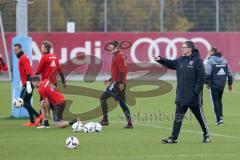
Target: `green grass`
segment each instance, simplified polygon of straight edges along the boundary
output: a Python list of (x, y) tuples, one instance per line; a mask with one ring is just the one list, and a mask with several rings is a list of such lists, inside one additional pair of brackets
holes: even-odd
[[(134, 130), (127, 130), (122, 128), (125, 124), (120, 106), (110, 113), (110, 126), (104, 127), (103, 132), (90, 134), (82, 133), (74, 133), (71, 128), (61, 129), (57, 129), (53, 128), (40, 130), (33, 127), (29, 128), (20, 125), (28, 120), (24, 119), (14, 119), (10, 118), (10, 94), (11, 90), (10, 83), (6, 82), (0, 82), (0, 156), (1, 160), (81, 160), (104, 160), (109, 159), (124, 160), (128, 159), (133, 160), (163, 159), (174, 160), (186, 160), (190, 159), (199, 160), (238, 160), (240, 156), (239, 152), (240, 144), (240, 112), (239, 99), (240, 89), (235, 81), (234, 90), (232, 93), (226, 91), (223, 98), (224, 108), (224, 126), (216, 126), (208, 92), (204, 89), (204, 109), (212, 136), (212, 143), (208, 144), (202, 144), (202, 132), (194, 117), (184, 120), (179, 139), (179, 143), (175, 145), (165, 145), (160, 142), (160, 138), (165, 138), (170, 135), (173, 121), (171, 116), (175, 109), (174, 98), (175, 100), (175, 83), (171, 82), (174, 88), (172, 91), (164, 95), (150, 98), (136, 98), (137, 104), (129, 107), (134, 117)], [(77, 113), (81, 113), (94, 108), (99, 104), (99, 99), (89, 97), (68, 95), (66, 96), (74, 101), (71, 111)], [(76, 136), (80, 141), (79, 148), (72, 150), (65, 148), (65, 141), (67, 137), (72, 135)], [(73, 82), (73, 84), (93, 88), (102, 91), (105, 86), (101, 83), (85, 83)], [(153, 85), (131, 89), (134, 90), (154, 89)], [(34, 101), (34, 106), (38, 106), (38, 97), (35, 90)], [(165, 113), (166, 117), (159, 117), (158, 112)], [(100, 121), (99, 117), (91, 121)], [(154, 118), (154, 114), (158, 116), (156, 121)]]

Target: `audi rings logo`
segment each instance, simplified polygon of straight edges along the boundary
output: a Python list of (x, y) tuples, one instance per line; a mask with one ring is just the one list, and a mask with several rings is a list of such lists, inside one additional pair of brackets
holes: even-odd
[[(153, 55), (154, 56), (158, 56), (164, 53), (166, 58), (171, 59), (176, 59), (178, 50), (177, 49), (177, 43), (182, 43), (188, 40), (189, 40), (193, 41), (196, 45), (201, 44), (206, 48), (206, 51), (210, 50), (211, 46), (209, 42), (205, 39), (200, 37), (192, 38), (193, 39), (188, 39), (181, 37), (176, 38), (172, 39), (161, 37), (163, 38), (158, 38), (154, 40), (153, 39), (144, 37), (144, 38), (137, 39), (133, 44), (130, 51), (131, 59), (132, 59), (135, 64), (136, 62), (139, 66), (146, 67), (147, 67), (151, 66), (154, 61)], [(149, 44), (149, 45), (146, 51), (150, 63), (146, 66), (146, 62), (145, 61), (143, 66), (143, 62), (138, 59), (139, 56), (137, 56), (138, 52), (135, 50), (144, 44)], [(159, 46), (162, 42), (163, 43), (166, 45), (165, 50)]]

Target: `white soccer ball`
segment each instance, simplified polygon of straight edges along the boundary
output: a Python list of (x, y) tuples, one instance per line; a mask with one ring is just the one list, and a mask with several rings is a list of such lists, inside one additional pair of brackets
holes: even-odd
[(83, 130), (83, 124), (79, 121), (77, 122), (75, 122), (72, 126), (73, 131), (75, 132), (79, 132)]
[(97, 132), (101, 132), (102, 130), (102, 125), (99, 123), (94, 123), (95, 131)]
[(22, 98), (17, 97), (17, 99), (16, 97), (13, 101), (13, 106), (17, 108), (21, 108), (23, 106), (24, 102)]
[(90, 133), (95, 132), (95, 125), (94, 127), (95, 123), (91, 122), (90, 122), (86, 124), (85, 124), (83, 128), (83, 131), (86, 133)]
[(79, 143), (79, 141), (76, 137), (72, 136), (70, 137), (68, 137), (66, 141), (66, 147), (70, 149), (76, 149), (78, 147)]

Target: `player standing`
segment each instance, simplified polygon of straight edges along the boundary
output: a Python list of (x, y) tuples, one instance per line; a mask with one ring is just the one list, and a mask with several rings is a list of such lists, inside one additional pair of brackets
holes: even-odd
[(180, 132), (181, 125), (186, 112), (190, 108), (192, 112), (195, 116), (202, 129), (203, 133), (203, 143), (210, 143), (210, 135), (209, 131), (204, 115), (202, 107), (202, 93), (203, 87), (205, 80), (205, 74), (203, 62), (200, 57), (199, 52), (195, 47), (194, 43), (191, 41), (187, 41), (182, 44), (181, 50), (182, 54), (180, 58), (173, 60), (166, 59), (162, 57), (155, 57), (156, 61), (161, 64), (172, 70), (176, 70), (177, 78), (177, 84), (176, 99), (175, 104), (176, 102), (176, 110), (174, 122), (173, 126), (172, 135), (168, 138), (162, 140), (162, 142), (166, 144), (169, 143), (177, 143), (178, 136)]
[[(30, 81), (32, 76), (33, 76), (33, 71), (31, 65), (30, 67), (30, 62), (28, 58), (24, 53), (22, 50), (22, 48), (21, 44), (18, 43), (14, 45), (14, 50), (15, 54), (19, 60), (18, 62), (18, 66), (20, 74), (21, 81), (23, 86), (22, 89), (20, 96), (24, 101), (24, 108), (26, 108), (29, 114), (30, 122), (28, 123), (23, 124), (23, 126), (37, 126), (42, 118), (42, 115), (35, 111), (31, 104), (31, 100), (33, 92), (33, 87)], [(34, 116), (38, 117), (37, 118), (36, 121), (34, 121)]]
[[(53, 105), (53, 112), (55, 117), (54, 122), (54, 126), (57, 128), (64, 128), (69, 126), (78, 121), (79, 120), (75, 119), (71, 121), (64, 121), (62, 118), (65, 107), (65, 99), (62, 93), (58, 90), (56, 86), (49, 81), (51, 80), (46, 79), (42, 81), (41, 82), (39, 76), (35, 75), (31, 80), (34, 86), (37, 87), (38, 87), (38, 92), (42, 99), (41, 103), (43, 104), (42, 106), (46, 107), (44, 111), (43, 110), (44, 117), (48, 117), (47, 107), (51, 105), (52, 107)], [(42, 126), (42, 128), (50, 128), (47, 126)]]
[(222, 103), (222, 97), (226, 83), (226, 80), (228, 80), (228, 90), (231, 91), (232, 89), (233, 77), (228, 63), (226, 59), (223, 58), (221, 53), (217, 51), (217, 49), (216, 48), (212, 48), (210, 52), (210, 55), (208, 59), (205, 64), (205, 70), (207, 77), (206, 83), (211, 95), (211, 99), (213, 103), (214, 110), (216, 117), (216, 125), (222, 125), (223, 123)]
[(127, 120), (127, 125), (123, 128), (133, 128), (130, 111), (129, 110), (125, 102), (126, 98), (125, 95), (127, 71), (127, 61), (126, 57), (123, 53), (119, 51), (119, 42), (117, 41), (112, 41), (109, 47), (111, 48), (112, 59), (111, 70), (111, 78), (106, 82), (110, 82), (110, 84), (102, 95), (100, 99), (103, 114), (103, 118), (101, 122), (99, 122), (103, 125), (109, 125), (108, 118), (108, 108), (107, 101), (110, 97), (114, 97), (117, 101), (118, 100)]

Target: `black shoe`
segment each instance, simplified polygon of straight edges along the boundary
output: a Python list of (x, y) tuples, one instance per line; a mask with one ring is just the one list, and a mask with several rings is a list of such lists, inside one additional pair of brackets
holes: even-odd
[(170, 137), (166, 139), (162, 139), (162, 143), (167, 144), (176, 144), (177, 142), (178, 141), (172, 138), (174, 137)]
[(126, 129), (133, 129), (133, 125), (131, 124), (127, 124), (127, 125), (123, 127)]
[(203, 143), (210, 143), (211, 141), (210, 135), (205, 135), (203, 138), (202, 144)]
[(109, 122), (107, 120), (103, 120), (99, 122), (101, 125), (109, 125)]

